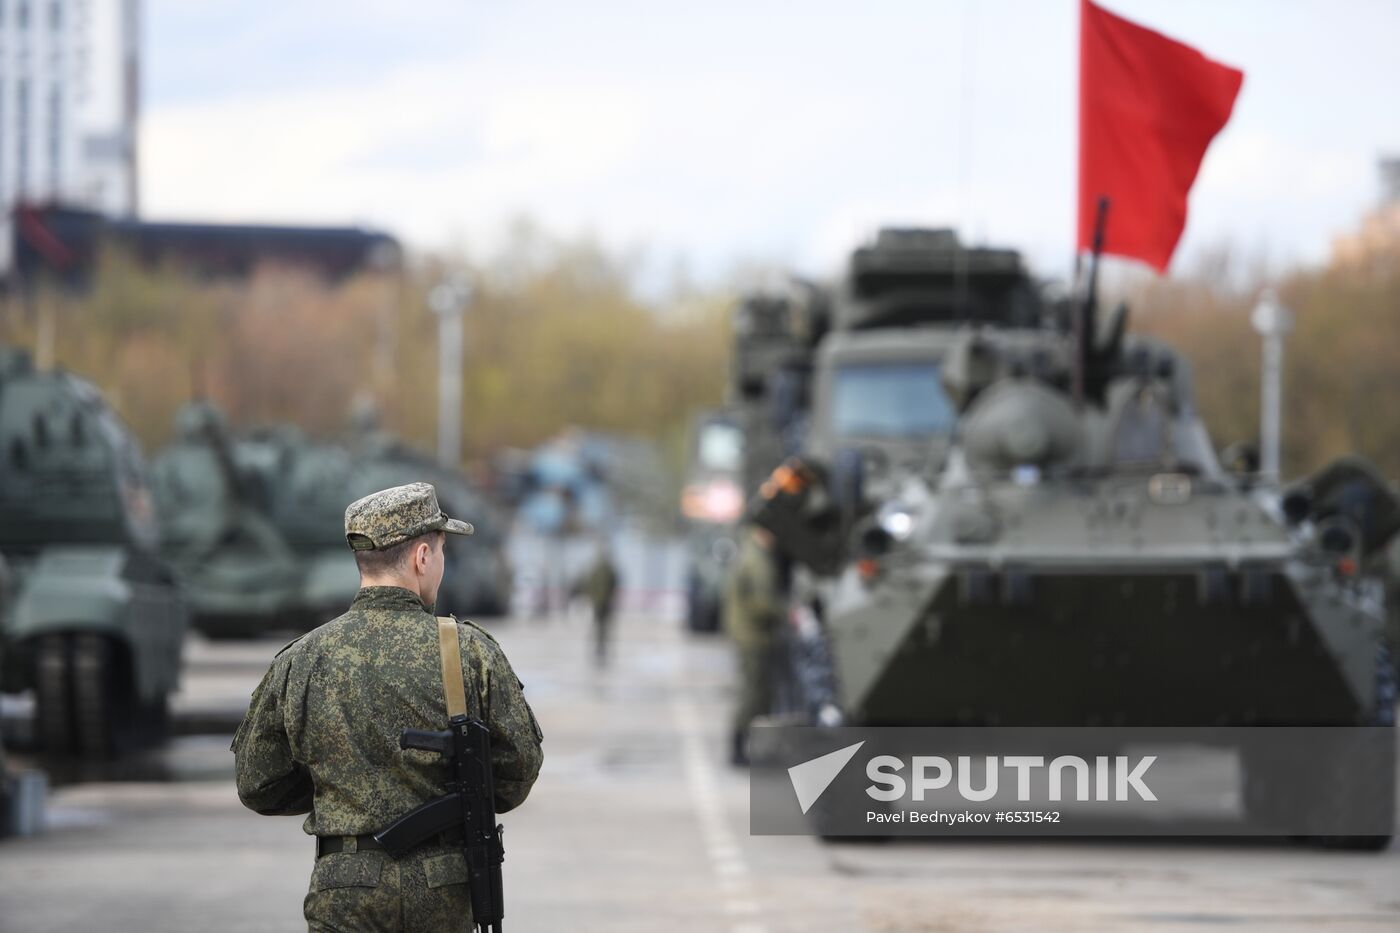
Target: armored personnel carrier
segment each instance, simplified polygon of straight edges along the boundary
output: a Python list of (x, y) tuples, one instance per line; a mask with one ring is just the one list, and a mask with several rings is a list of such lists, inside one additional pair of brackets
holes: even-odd
[[(773, 496), (758, 517), (801, 558), (803, 542), (820, 538), (828, 552), (805, 561), (828, 575), (809, 574), (794, 616), (792, 706), (807, 721), (892, 725), (1117, 726), (1394, 725), (1395, 681), (1384, 643), (1384, 608), (1362, 572), (1395, 533), (1395, 502), (1365, 471), (1345, 471), (1346, 487), (1369, 502), (1367, 514), (1390, 516), (1370, 523), (1338, 506), (1331, 481), (1278, 498), (1247, 488), (1221, 467), (1194, 405), (1189, 365), (1160, 342), (1126, 337), (1122, 309), (1099, 343), (1052, 330), (959, 328), (941, 376), (958, 421), (940, 474), (903, 473), (889, 494), (862, 498), (858, 481), (844, 490), (814, 462), (789, 467), (798, 480), (768, 487)], [(1269, 770), (1246, 759), (1245, 806), (1265, 807)], [(1345, 767), (1327, 770), (1328, 799), (1347, 799)], [(1334, 839), (1337, 845), (1374, 849), (1390, 839), (1380, 835)], [(1376, 770), (1394, 785), (1394, 744), (1389, 741)]]
[(168, 566), (159, 555), (155, 516), (143, 458), (135, 440), (92, 385), (63, 371), (36, 371), (26, 352), (0, 347), (0, 550), (10, 571), (12, 595), (0, 613), (0, 639), (4, 640), (0, 687), (5, 692), (33, 691), (35, 702), (35, 738), (49, 753), (101, 757), (162, 736), (165, 730), (167, 699), (178, 683), (187, 611)]

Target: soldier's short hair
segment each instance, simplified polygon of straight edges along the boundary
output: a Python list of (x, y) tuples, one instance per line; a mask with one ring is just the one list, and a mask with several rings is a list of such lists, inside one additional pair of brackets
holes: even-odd
[(352, 551), (361, 575), (375, 575), (395, 571), (402, 567), (418, 544), (426, 540), (440, 547), (444, 546), (445, 534), (442, 530), (432, 530), (380, 550), (360, 550)]

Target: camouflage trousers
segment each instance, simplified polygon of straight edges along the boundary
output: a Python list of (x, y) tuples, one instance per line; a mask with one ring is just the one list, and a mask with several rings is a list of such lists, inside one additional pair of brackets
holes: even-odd
[(774, 679), (773, 646), (768, 640), (755, 643), (737, 644), (738, 666), (738, 687), (732, 726), (735, 733), (745, 732), (756, 717), (771, 712), (773, 703)]
[(396, 861), (381, 851), (327, 853), (316, 861), (303, 911), (310, 933), (411, 933), (418, 931), (472, 931), (470, 901), (465, 860), (460, 849), (438, 846), (421, 848)]

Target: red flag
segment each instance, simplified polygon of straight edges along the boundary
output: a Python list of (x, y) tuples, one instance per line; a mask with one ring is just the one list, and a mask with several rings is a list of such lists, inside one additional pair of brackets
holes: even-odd
[(1097, 202), (1101, 196), (1111, 199), (1103, 251), (1139, 259), (1164, 273), (1185, 225), (1188, 195), (1208, 145), (1228, 120), (1244, 77), (1240, 70), (1210, 60), (1196, 50), (1108, 12), (1086, 0), (1081, 0), (1078, 249), (1091, 249)]

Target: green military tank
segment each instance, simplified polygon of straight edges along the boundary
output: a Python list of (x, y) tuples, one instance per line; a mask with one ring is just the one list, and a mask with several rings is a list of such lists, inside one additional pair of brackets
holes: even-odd
[(237, 438), (233, 446), (235, 464), (246, 481), (252, 485), (263, 514), (292, 555), (298, 574), (280, 615), (283, 623), (293, 630), (307, 630), (342, 613), (358, 587), (358, 571), (344, 540), (343, 519), (345, 507), (354, 497), (346, 498), (356, 470), (350, 453), (339, 443), (312, 440), (296, 427), (285, 424), (259, 427)]
[(420, 451), (379, 428), (376, 421), (359, 412), (347, 448), (353, 467), (345, 503), (383, 488), (422, 480), (433, 484), (445, 513), (464, 516), (473, 523), (474, 534), (450, 541), (445, 555), (445, 571), (436, 609), (441, 613), (451, 613), (463, 618), (504, 616), (511, 607), (514, 573), (506, 552), (506, 522), (496, 506), (459, 471), (447, 469)]
[(168, 696), (177, 688), (187, 611), (169, 568), (159, 555), (157, 527), (145, 464), (136, 441), (92, 385), (63, 371), (37, 371), (24, 351), (0, 347), (0, 549), (10, 570), (12, 596), (0, 616), (0, 639), (4, 642), (0, 687), (5, 692), (33, 691), (36, 739), (49, 753), (104, 757), (164, 734)]
[(187, 593), (195, 627), (210, 637), (252, 637), (270, 628), (295, 627), (303, 577), (294, 552), (269, 515), (275, 485), (266, 476), (240, 466), (235, 441), (221, 412), (209, 402), (197, 401), (185, 405), (176, 415), (172, 441), (154, 457), (152, 475), (164, 549)]
[(425, 479), (436, 486), (444, 509), (472, 517), (476, 535), (451, 545), (438, 609), (463, 615), (503, 613), (509, 603), (510, 571), (504, 557), (503, 526), (485, 500), (456, 472), (445, 470), (358, 416), (346, 441), (316, 441), (291, 425), (264, 426), (239, 435), (230, 431), (220, 410), (206, 401), (187, 404), (176, 416), (174, 439), (155, 457), (154, 484), (167, 552), (190, 597), (194, 627), (212, 638), (247, 638), (273, 630), (306, 631), (345, 611), (358, 586), (359, 574), (343, 535), (344, 508), (353, 500), (382, 488)]

